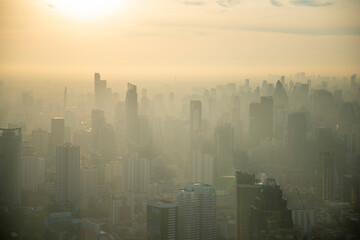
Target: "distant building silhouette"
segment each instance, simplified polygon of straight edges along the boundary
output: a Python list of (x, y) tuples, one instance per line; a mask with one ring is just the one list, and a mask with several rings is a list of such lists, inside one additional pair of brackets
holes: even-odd
[(71, 143), (66, 143), (63, 145), (57, 147), (56, 152), (56, 198), (57, 202), (67, 202), (65, 201), (73, 202), (77, 202), (80, 197), (80, 147), (72, 145)]
[(22, 188), (21, 181), (21, 157), (22, 135), (21, 128), (9, 129), (5, 129), (1, 128), (0, 131), (0, 199), (1, 205), (14, 205), (21, 206), (21, 192)]
[(260, 185), (256, 185), (255, 175), (240, 171), (236, 171), (236, 223), (235, 228), (236, 232), (235, 234), (236, 240), (249, 240), (249, 235), (250, 227), (249, 222), (250, 206), (254, 205), (255, 199), (259, 194), (260, 190)]

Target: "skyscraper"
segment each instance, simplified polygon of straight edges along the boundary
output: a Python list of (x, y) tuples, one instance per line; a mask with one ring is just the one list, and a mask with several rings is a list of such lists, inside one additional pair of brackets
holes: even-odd
[(132, 144), (137, 144), (138, 140), (138, 113), (137, 92), (137, 88), (135, 85), (128, 83), (128, 86), (126, 94), (125, 111), (126, 111), (125, 115), (126, 119), (126, 136), (127, 144), (131, 143)]
[(260, 191), (260, 185), (255, 185), (255, 175), (240, 171), (236, 171), (236, 227), (235, 225), (236, 232), (235, 234), (236, 240), (249, 240), (249, 229), (250, 231), (249, 221), (250, 207), (255, 203), (255, 197), (257, 197)]
[(227, 186), (223, 180), (223, 176), (233, 175), (232, 171), (233, 167), (233, 160), (232, 156), (234, 148), (234, 136), (233, 129), (230, 124), (224, 123), (219, 123), (215, 130), (214, 136), (215, 156), (215, 167), (214, 165), (215, 185), (218, 190), (225, 190)]
[[(267, 178), (264, 182), (259, 193), (259, 196), (255, 198), (254, 205), (250, 210), (250, 221), (249, 219), (250, 227), (250, 240), (275, 239), (294, 239), (292, 238), (286, 238), (282, 236), (282, 232), (286, 230), (286, 235), (292, 234), (293, 221), (292, 220), (292, 212), (287, 207), (287, 201), (282, 198), (282, 191), (279, 186), (276, 180), (272, 178)], [(278, 236), (281, 238), (274, 238)]]
[(99, 131), (101, 127), (105, 124), (105, 120), (104, 111), (102, 110), (97, 109), (93, 109), (91, 115), (92, 136), (93, 142), (93, 146), (97, 151), (99, 148)]
[(71, 143), (66, 143), (63, 145), (57, 147), (56, 152), (56, 200), (59, 202), (64, 202), (66, 201), (75, 202), (79, 200), (80, 192), (80, 147), (72, 145)]
[(216, 194), (214, 186), (200, 183), (192, 183), (186, 185), (184, 189), (178, 190), (177, 194), (178, 206), (178, 222), (179, 240), (216, 240)]
[(21, 128), (14, 129), (0, 129), (0, 201), (2, 205), (21, 205), (21, 143), (22, 137)]
[(329, 152), (321, 152), (320, 155), (322, 166), (322, 199), (325, 200), (334, 200), (335, 188), (335, 178), (334, 161), (333, 154)]
[(54, 162), (56, 155), (56, 150), (57, 146), (61, 145), (64, 143), (65, 133), (65, 121), (63, 117), (55, 117), (51, 119), (51, 124), (50, 143), (50, 147), (49, 151), (50, 157), (52, 161), (51, 164), (54, 164)]
[(153, 200), (147, 202), (147, 240), (178, 240), (178, 206), (177, 202), (168, 201), (164, 200)]
[(94, 73), (94, 89), (95, 107), (98, 108), (104, 108), (105, 103), (106, 99), (107, 88), (107, 84), (106, 80), (101, 80), (100, 78), (100, 74), (98, 73)]

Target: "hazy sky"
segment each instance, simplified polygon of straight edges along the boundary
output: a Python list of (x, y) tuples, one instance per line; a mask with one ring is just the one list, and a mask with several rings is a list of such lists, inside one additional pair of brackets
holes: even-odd
[(31, 77), (56, 76), (61, 77), (91, 75), (95, 71), (105, 73), (109, 76), (134, 75), (161, 75), (170, 76), (193, 75), (215, 75), (234, 76), (238, 75), (295, 73), (302, 70), (310, 74), (349, 75), (360, 70), (360, 0), (354, 0), (117, 0), (0, 0), (0, 79), (27, 76)]

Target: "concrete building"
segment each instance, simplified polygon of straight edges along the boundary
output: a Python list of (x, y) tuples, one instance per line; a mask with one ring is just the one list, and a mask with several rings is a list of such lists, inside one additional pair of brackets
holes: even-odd
[(0, 131), (0, 201), (1, 205), (21, 205), (21, 192), (22, 188), (21, 181), (21, 153), (22, 135), (21, 128), (9, 129), (5, 129), (1, 128)]
[(179, 240), (191, 240), (195, 239), (202, 240), (216, 240), (216, 197), (215, 186), (199, 183), (192, 183), (186, 185), (184, 189), (178, 190), (177, 194), (178, 206), (178, 222)]
[(147, 240), (178, 240), (178, 206), (177, 202), (168, 201), (164, 200), (153, 200), (147, 202)]
[(63, 145), (56, 148), (56, 198), (57, 202), (66, 202), (64, 201), (77, 202), (80, 197), (80, 147), (72, 145), (71, 143), (67, 143)]

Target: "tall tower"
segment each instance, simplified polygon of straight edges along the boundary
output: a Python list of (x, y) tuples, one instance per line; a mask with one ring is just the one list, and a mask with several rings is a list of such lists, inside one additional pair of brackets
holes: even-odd
[(192, 183), (185, 186), (184, 189), (178, 190), (177, 194), (178, 206), (178, 222), (179, 240), (191, 240), (195, 239), (200, 240), (216, 240), (216, 197), (215, 186), (199, 183)]
[(173, 202), (164, 200), (155, 200), (147, 202), (147, 240), (178, 240), (178, 225), (177, 221), (178, 215), (178, 206), (177, 202)]
[[(65, 122), (63, 117), (55, 117), (51, 119), (51, 124), (50, 143), (50, 147), (49, 151), (51, 158), (52, 161), (55, 161), (54, 160), (56, 156), (56, 150), (57, 146), (61, 145), (64, 143), (65, 133)], [(53, 162), (51, 163), (54, 164)]]
[(21, 205), (21, 143), (22, 137), (21, 128), (9, 129), (2, 129), (1, 127), (0, 132), (0, 201), (1, 205)]
[[(285, 237), (290, 234), (294, 234), (293, 229), (292, 212), (287, 207), (287, 201), (282, 198), (282, 191), (276, 180), (272, 178), (267, 178), (264, 182), (262, 186), (258, 197), (255, 198), (254, 205), (250, 210), (250, 240), (273, 239), (288, 239)], [(295, 237), (290, 239), (296, 239)]]
[(232, 171), (233, 167), (233, 160), (232, 156), (234, 148), (234, 133), (233, 129), (230, 124), (225, 124), (221, 123), (216, 127), (214, 135), (215, 157), (214, 173), (215, 183), (217, 190), (225, 190), (227, 187), (224, 181), (223, 177), (233, 175)]
[(75, 202), (79, 200), (80, 194), (80, 146), (75, 146), (70, 143), (65, 144), (57, 147), (56, 152), (56, 199), (58, 202), (62, 202), (66, 201)]
[(255, 185), (255, 175), (240, 171), (236, 171), (236, 225), (235, 227), (236, 231), (235, 235), (237, 240), (249, 240), (249, 229), (250, 231), (249, 221), (250, 207), (255, 203), (255, 197), (257, 197), (260, 191), (260, 185)]
[(128, 86), (126, 94), (126, 134), (127, 144), (132, 143), (137, 144), (138, 140), (138, 113), (137, 92), (137, 88), (135, 85), (128, 83)]
[(321, 152), (320, 154), (322, 166), (322, 199), (325, 200), (334, 200), (335, 186), (335, 180), (334, 161), (333, 154), (330, 152)]
[(97, 109), (93, 109), (91, 115), (92, 136), (93, 146), (97, 151), (99, 147), (99, 131), (102, 126), (105, 125), (105, 120), (104, 111), (102, 110)]

